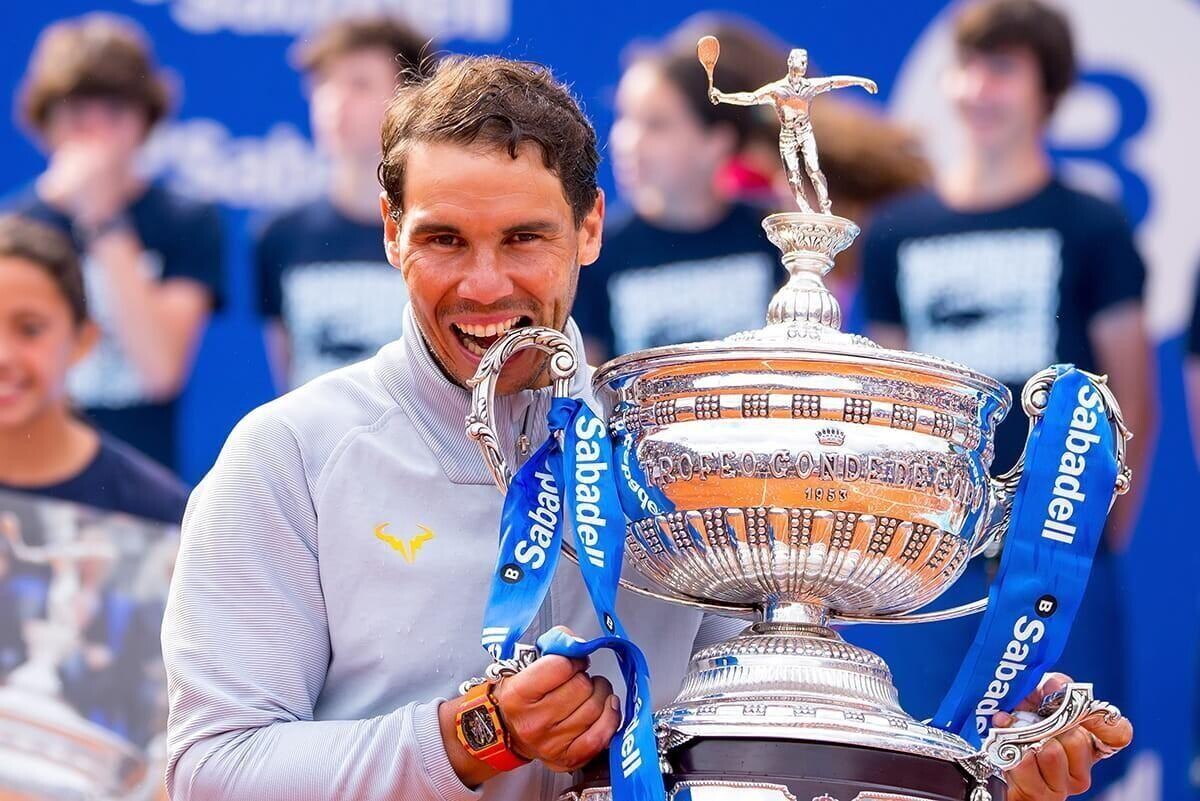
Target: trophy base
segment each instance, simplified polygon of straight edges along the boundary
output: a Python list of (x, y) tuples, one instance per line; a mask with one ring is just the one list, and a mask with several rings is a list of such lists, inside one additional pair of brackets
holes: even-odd
[[(856, 746), (771, 739), (714, 738), (693, 740), (671, 751), (666, 758), (670, 771), (664, 775), (668, 801), (886, 801), (1004, 801), (1007, 786), (995, 776), (983, 787), (956, 765), (938, 759)], [(603, 754), (576, 775), (577, 783), (560, 797), (560, 801), (611, 801), (607, 754)]]
[(676, 700), (655, 715), (656, 727), (667, 750), (693, 739), (798, 740), (897, 752), (951, 763), (974, 757), (976, 751), (960, 737), (914, 719), (902, 709), (887, 664), (874, 653), (844, 641), (835, 631), (818, 624), (766, 622), (755, 624), (734, 639), (702, 648), (693, 656)]

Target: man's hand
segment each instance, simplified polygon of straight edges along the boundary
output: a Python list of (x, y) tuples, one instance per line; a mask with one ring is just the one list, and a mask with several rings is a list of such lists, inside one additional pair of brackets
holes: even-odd
[[(580, 768), (606, 748), (620, 724), (620, 704), (607, 679), (587, 675), (587, 661), (550, 655), (541, 657), (520, 673), (504, 678), (492, 691), (510, 738), (510, 745), (519, 757), (540, 761), (553, 771), (569, 772)], [(475, 787), (495, 775), (494, 770), (468, 753), (459, 742), (455, 730), (455, 717), (462, 698), (444, 702), (439, 709), (439, 719), (448, 758), (465, 785)]]
[(512, 746), (521, 757), (539, 760), (551, 769), (560, 772), (570, 772), (583, 766), (608, 746), (620, 723), (619, 701), (607, 679), (587, 675), (587, 662), (558, 656), (542, 656), (523, 672), (502, 680), (493, 692), (510, 735)]
[[(1102, 718), (1090, 720), (1050, 741), (1037, 754), (1028, 754), (1021, 763), (1006, 773), (1009, 790), (1008, 801), (1062, 801), (1072, 795), (1084, 792), (1091, 786), (1091, 768), (1101, 757), (1101, 750), (1119, 750), (1131, 743), (1133, 732), (1131, 723), (1123, 717), (1113, 724), (1105, 724)], [(1018, 706), (1018, 710), (1035, 711), (1045, 697), (1064, 688), (1072, 680), (1063, 674), (1053, 673)], [(1001, 711), (994, 716), (993, 723), (998, 727), (1010, 727), (1016, 718)]]

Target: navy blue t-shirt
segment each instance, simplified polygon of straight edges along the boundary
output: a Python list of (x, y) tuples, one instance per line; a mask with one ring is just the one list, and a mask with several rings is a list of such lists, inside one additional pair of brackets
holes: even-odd
[(767, 307), (775, 290), (786, 277), (778, 250), (768, 241), (761, 225), (764, 211), (741, 204), (733, 206), (722, 220), (706, 230), (692, 232), (665, 230), (633, 215), (605, 231), (599, 260), (581, 270), (578, 290), (572, 314), (583, 333), (603, 344), (610, 357), (650, 347), (722, 338), (738, 331), (760, 328), (765, 322)]
[[(115, 335), (115, 310), (103, 267), (84, 256), (84, 274), (90, 315), (100, 329), (101, 337), (89, 355), (68, 375), (68, 391), (73, 401), (96, 426), (115, 435), (162, 464), (176, 469), (178, 461), (177, 406), (175, 397), (165, 401), (154, 401), (143, 386), (132, 362)], [(184, 278), (201, 284), (211, 296), (213, 308), (220, 307), (223, 288), (223, 249), (220, 213), (216, 206), (184, 198), (159, 184), (152, 184), (127, 210), (145, 253), (145, 268), (160, 281)], [(16, 212), (52, 224), (73, 236), (70, 218), (43, 202), (30, 187), (4, 202), (4, 211)]]
[(94, 458), (79, 474), (56, 484), (38, 487), (16, 487), (0, 482), (0, 490), (44, 496), (174, 525), (181, 523), (190, 490), (167, 469), (154, 462), (127, 444), (105, 433), (100, 433), (100, 445)]
[(384, 229), (381, 220), (367, 224), (347, 218), (324, 197), (282, 213), (265, 223), (256, 240), (255, 257), (260, 293), (260, 311), (265, 317), (280, 320), (289, 336), (291, 353), (289, 387), (296, 387), (328, 371), (373, 355), (380, 347), (402, 336), (402, 311), (408, 299), (403, 276), (385, 260)]
[(1013, 393), (1015, 406), (997, 432), (995, 466), (1005, 470), (1015, 462), (1024, 445), (1028, 423), (1018, 400), (1025, 380), (1055, 362), (1069, 362), (1089, 371), (1099, 370), (1087, 327), (1104, 309), (1142, 297), (1145, 269), (1121, 210), (1109, 203), (1053, 180), (1034, 196), (1003, 209), (967, 213), (948, 208), (936, 194), (926, 191), (897, 200), (880, 210), (866, 236), (863, 254), (863, 298), (870, 323), (903, 325), (909, 349), (955, 360), (1005, 383)]

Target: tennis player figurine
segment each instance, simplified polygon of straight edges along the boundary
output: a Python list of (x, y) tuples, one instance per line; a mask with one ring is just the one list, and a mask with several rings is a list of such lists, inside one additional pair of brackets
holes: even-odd
[(724, 93), (713, 87), (713, 71), (720, 51), (717, 37), (705, 36), (698, 43), (698, 56), (708, 75), (709, 97), (714, 104), (722, 102), (742, 106), (773, 104), (781, 124), (779, 143), (789, 182), (798, 205), (805, 212), (813, 212), (804, 191), (800, 163), (801, 159), (816, 196), (822, 214), (831, 214), (831, 209), (826, 180), (820, 168), (810, 115), (810, 104), (815, 97), (828, 91), (853, 86), (860, 86), (873, 94), (877, 92), (877, 85), (869, 79), (854, 76), (806, 77), (808, 62), (807, 50), (791, 49), (787, 61), (788, 71), (786, 77), (749, 92)]

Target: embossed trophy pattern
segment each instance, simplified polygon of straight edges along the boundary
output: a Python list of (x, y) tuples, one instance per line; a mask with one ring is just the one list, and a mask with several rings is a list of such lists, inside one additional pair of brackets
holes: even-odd
[[(994, 429), (1010, 408), (1011, 396), (1001, 383), (961, 365), (923, 354), (883, 349), (867, 338), (842, 332), (839, 305), (822, 280), (860, 231), (854, 222), (832, 214), (808, 114), (814, 96), (849, 85), (875, 90), (873, 81), (847, 76), (808, 78), (806, 51), (792, 50), (786, 77), (750, 92), (723, 93), (712, 85), (720, 43), (706, 36), (697, 45), (714, 103), (773, 104), (781, 120), (780, 150), (800, 212), (771, 214), (762, 223), (790, 276), (769, 305), (766, 327), (717, 341), (656, 348), (620, 357), (598, 368), (592, 381), (613, 433), (614, 459), (648, 504), (628, 515), (627, 560), (653, 587), (621, 580), (629, 591), (753, 622), (736, 638), (695, 652), (675, 702), (654, 715), (668, 796), (727, 801), (997, 801), (1006, 795), (1001, 773), (1054, 737), (1093, 715), (1116, 719), (1116, 709), (1092, 698), (1090, 685), (1075, 684), (1032, 725), (991, 731), (979, 751), (954, 734), (908, 716), (882, 658), (841, 638), (831, 622), (914, 623), (959, 617), (984, 610), (987, 599), (937, 613), (913, 614), (954, 584), (972, 558), (1005, 535), (1024, 460), (997, 478), (988, 478)], [(512, 478), (491, 422), (496, 378), (510, 355), (529, 346), (547, 352), (556, 395), (564, 395), (579, 361), (562, 332), (526, 327), (501, 338), (483, 358), (475, 380), (473, 412), (467, 421), (502, 492)], [(1103, 379), (1095, 377), (1108, 421), (1116, 433), (1119, 495), (1130, 485), (1123, 449), (1129, 432)], [(578, 801), (610, 799), (606, 765), (596, 763), (563, 798)], [(1055, 373), (1049, 369), (1031, 378), (1020, 399), (1031, 420), (1043, 414)], [(816, 199), (816, 210), (806, 197), (805, 176)]]

